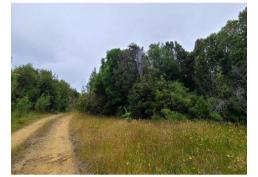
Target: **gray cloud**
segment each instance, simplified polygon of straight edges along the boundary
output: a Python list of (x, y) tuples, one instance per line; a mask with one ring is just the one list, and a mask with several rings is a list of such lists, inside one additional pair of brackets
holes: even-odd
[(176, 40), (187, 50), (193, 50), (195, 39), (207, 36), (212, 32), (216, 32), (230, 19), (236, 19), (239, 12), (245, 8), (246, 4), (12, 4), (12, 45), (13, 67), (21, 64), (32, 63), (35, 67), (51, 69), (55, 73), (61, 78), (67, 81), (75, 88), (80, 91), (83, 85), (87, 83), (90, 74), (94, 67), (99, 67), (101, 58), (105, 56), (106, 51), (114, 47), (125, 48), (133, 41), (147, 49), (149, 44), (157, 42), (162, 42)]

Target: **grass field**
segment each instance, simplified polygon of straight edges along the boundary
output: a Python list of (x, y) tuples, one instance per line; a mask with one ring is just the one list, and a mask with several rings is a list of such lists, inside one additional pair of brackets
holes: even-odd
[(71, 127), (72, 138), (75, 146), (75, 150), (82, 173), (99, 174), (246, 174), (247, 168), (247, 131), (246, 126), (224, 125), (215, 122), (201, 121), (168, 122), (162, 121), (156, 122), (150, 121), (136, 120), (128, 121), (116, 118), (98, 117), (82, 114), (76, 114), (75, 118), (72, 120)]
[(48, 113), (42, 113), (34, 112), (30, 112), (25, 115), (20, 117), (17, 117), (13, 118), (12, 116), (11, 123), (11, 132), (13, 132), (25, 126), (30, 124), (35, 121), (46, 116), (51, 115)]

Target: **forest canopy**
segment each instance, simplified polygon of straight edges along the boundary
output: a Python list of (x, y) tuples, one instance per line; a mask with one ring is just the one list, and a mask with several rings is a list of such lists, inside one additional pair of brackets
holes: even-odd
[[(108, 51), (105, 58), (101, 60), (101, 65), (98, 72), (94, 68), (86, 88), (81, 95), (76, 106), (80, 111), (94, 114), (123, 116), (121, 117), (147, 119), (160, 118), (177, 120), (186, 118), (193, 119), (210, 119), (220, 121), (243, 122), (247, 122), (247, 13), (247, 9), (240, 12), (238, 20), (231, 20), (218, 32), (212, 34), (205, 38), (196, 40), (194, 49), (190, 52), (186, 51), (178, 42), (155, 43), (150, 45), (148, 51), (144, 52), (143, 48), (133, 43), (129, 45), (127, 49), (112, 49)], [(41, 93), (34, 97), (35, 90), (26, 96), (32, 101), (34, 107)], [(51, 109), (61, 109), (65, 107), (60, 105)], [(45, 97), (50, 94), (48, 92), (42, 95)]]

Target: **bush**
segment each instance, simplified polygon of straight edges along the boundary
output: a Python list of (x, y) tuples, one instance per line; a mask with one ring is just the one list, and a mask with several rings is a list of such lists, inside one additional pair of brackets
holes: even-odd
[(40, 96), (36, 103), (35, 108), (36, 110), (40, 112), (44, 112), (49, 111), (50, 101), (50, 96), (45, 96), (44, 94)]
[(122, 117), (122, 118), (131, 119), (132, 117), (132, 113), (131, 112), (127, 112), (123, 114)]
[(210, 115), (209, 115), (212, 120), (218, 121), (222, 121), (223, 119), (221, 115), (219, 113), (215, 112), (211, 112)]
[(86, 103), (87, 99), (86, 101), (86, 95), (84, 94), (82, 94), (79, 98), (76, 103), (76, 109), (81, 112), (87, 112), (86, 107)]
[(224, 113), (225, 120), (233, 122), (247, 122), (247, 118), (246, 120), (247, 114), (245, 104), (239, 99), (235, 97), (232, 97), (227, 100), (226, 101), (226, 109)]
[(132, 113), (134, 117), (142, 118), (146, 118), (150, 119), (153, 114), (154, 114), (155, 102), (155, 81), (146, 78), (142, 78), (142, 79), (135, 83), (128, 97), (129, 99), (129, 109)]
[(16, 117), (20, 117), (29, 111), (31, 107), (31, 103), (29, 99), (27, 98), (29, 97), (22, 97), (24, 98), (17, 99), (17, 103), (16, 103), (14, 112), (13, 116)]
[(127, 121), (131, 121), (132, 119), (132, 113), (127, 111), (127, 110), (124, 106), (124, 110), (125, 112), (122, 116), (123, 119), (124, 117)]
[(186, 87), (184, 87), (182, 83), (178, 82), (174, 82), (162, 80), (159, 82), (158, 90), (156, 90), (155, 95), (156, 111), (159, 111), (164, 108), (168, 108), (175, 111), (180, 112), (187, 113), (189, 109), (191, 106), (191, 94)]
[(98, 95), (94, 93), (83, 93), (80, 97), (77, 103), (77, 109), (81, 112), (85, 112), (93, 114), (100, 114), (102, 113), (104, 108), (103, 109), (104, 102), (102, 98)]
[(194, 102), (192, 108), (191, 106), (190, 111), (193, 115), (193, 116), (197, 118), (208, 119), (210, 114), (210, 106), (206, 100), (201, 96), (195, 96), (193, 102)]
[(159, 114), (156, 113), (152, 115), (151, 119), (155, 121), (159, 121), (165, 118), (163, 117)]
[(124, 114), (123, 113), (122, 118), (125, 118), (125, 120), (129, 121), (129, 122), (133, 120), (132, 115), (130, 112), (128, 112)]
[(172, 111), (169, 109), (165, 108), (161, 110), (161, 114), (165, 119), (170, 120), (185, 120), (186, 118), (184, 115), (178, 112)]

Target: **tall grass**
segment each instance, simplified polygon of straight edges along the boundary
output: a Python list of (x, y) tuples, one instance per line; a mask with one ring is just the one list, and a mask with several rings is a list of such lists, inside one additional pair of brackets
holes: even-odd
[(98, 117), (87, 115), (77, 114), (72, 121), (71, 128), (72, 136), (75, 143), (75, 150), (83, 173), (106, 174), (246, 174), (246, 168), (247, 164), (246, 159), (247, 148), (246, 143), (246, 126), (222, 125), (217, 123), (204, 121), (184, 121), (171, 123), (162, 121), (158, 122), (133, 120), (129, 121), (113, 118)]

